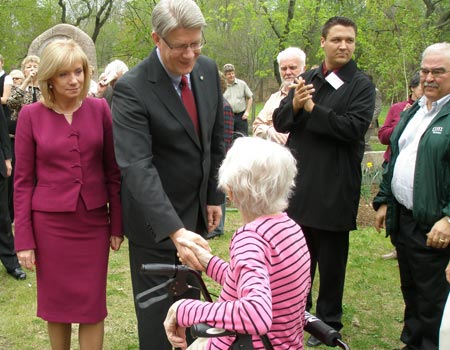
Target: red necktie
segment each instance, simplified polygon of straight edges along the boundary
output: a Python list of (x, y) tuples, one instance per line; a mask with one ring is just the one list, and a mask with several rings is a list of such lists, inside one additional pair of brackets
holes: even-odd
[(194, 97), (192, 92), (190, 88), (189, 87), (187, 78), (184, 74), (183, 76), (182, 74), (180, 88), (181, 86), (181, 98), (184, 105), (191, 119), (197, 134), (199, 133), (199, 126), (196, 106)]

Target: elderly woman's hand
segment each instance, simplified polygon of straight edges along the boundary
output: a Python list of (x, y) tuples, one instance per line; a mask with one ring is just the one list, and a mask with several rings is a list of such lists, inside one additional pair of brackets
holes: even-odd
[(177, 309), (179, 305), (184, 299), (182, 299), (174, 303), (169, 309), (166, 318), (164, 322), (164, 326), (166, 333), (168, 339), (171, 344), (176, 348), (186, 349), (187, 347), (185, 328), (178, 326), (177, 321)]
[(191, 241), (182, 238), (178, 238), (177, 240), (179, 244), (190, 249), (195, 255), (197, 259), (203, 267), (202, 271), (206, 270), (206, 268), (210, 260), (213, 256), (210, 252), (199, 245)]

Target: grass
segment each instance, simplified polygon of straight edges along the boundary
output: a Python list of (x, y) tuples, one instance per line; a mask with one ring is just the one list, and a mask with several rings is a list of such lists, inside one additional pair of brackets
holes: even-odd
[[(400, 292), (397, 262), (393, 260), (382, 260), (379, 256), (393, 249), (387, 238), (375, 232), (373, 228), (367, 227), (351, 233), (351, 242), (344, 299), (343, 338), (355, 350), (382, 350), (399, 348), (401, 344), (398, 339), (402, 323), (403, 302)], [(36, 304), (35, 273), (28, 273), (27, 281), (16, 281), (7, 275), (3, 268), (0, 272), (0, 349), (21, 350), (37, 350), (50, 349), (45, 322), (35, 316)], [(105, 322), (105, 350), (131, 350), (138, 349), (138, 345), (128, 259), (128, 247), (126, 240), (120, 251), (111, 253), (108, 283), (108, 305), (109, 315)], [(224, 259), (228, 259), (228, 244), (233, 232), (241, 223), (239, 214), (235, 211), (227, 211), (225, 235), (217, 239), (210, 241), (213, 251)], [(221, 288), (207, 279), (207, 284), (211, 293), (218, 294)], [(72, 350), (79, 349), (75, 336), (77, 330), (74, 326)]]

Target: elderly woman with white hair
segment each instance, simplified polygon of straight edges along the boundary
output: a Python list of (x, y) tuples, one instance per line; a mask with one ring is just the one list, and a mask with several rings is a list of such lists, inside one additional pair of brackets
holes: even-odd
[[(176, 347), (186, 349), (185, 328), (198, 323), (206, 323), (211, 326), (250, 335), (255, 349), (264, 349), (261, 336), (266, 334), (275, 349), (303, 349), (303, 331), (306, 300), (310, 287), (310, 256), (301, 228), (283, 212), (286, 208), (294, 183), (296, 172), (296, 162), (288, 149), (275, 143), (258, 138), (243, 137), (235, 141), (219, 170), (219, 187), (225, 192), (241, 212), (244, 225), (236, 230), (230, 244), (230, 262), (226, 262), (195, 243), (184, 241), (179, 242), (193, 251), (204, 268), (205, 273), (224, 287), (216, 303), (184, 299), (172, 304), (164, 324), (169, 341)], [(236, 337), (219, 337), (221, 338), (200, 339), (192, 344), (188, 349), (230, 349)]]

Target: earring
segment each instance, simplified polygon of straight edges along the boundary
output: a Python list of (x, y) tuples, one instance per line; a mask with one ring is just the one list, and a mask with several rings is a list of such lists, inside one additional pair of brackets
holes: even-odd
[(53, 85), (49, 84), (49, 88), (52, 89), (53, 87)]

